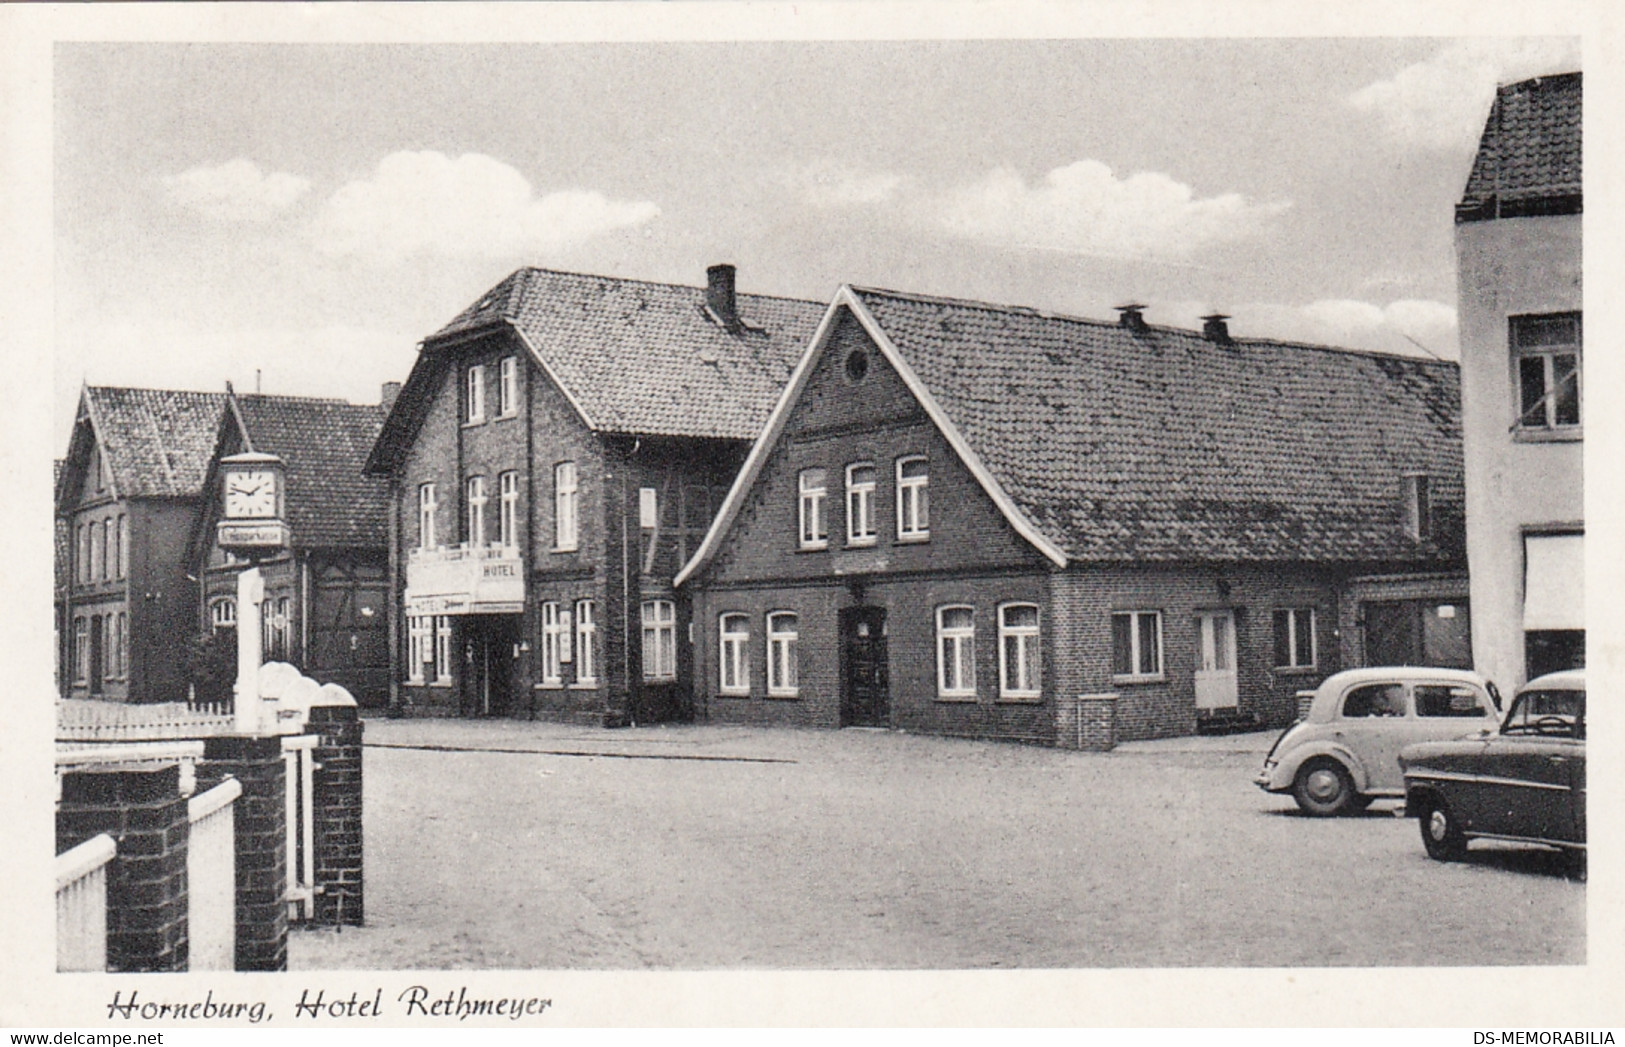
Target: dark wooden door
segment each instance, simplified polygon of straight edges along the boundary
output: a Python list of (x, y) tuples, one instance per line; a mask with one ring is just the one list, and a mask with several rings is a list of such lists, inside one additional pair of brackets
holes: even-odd
[(472, 716), (506, 716), (514, 706), (512, 691), (519, 676), (515, 663), (520, 636), (519, 615), (470, 615), (465, 618), (465, 683), (464, 708)]
[(842, 659), (842, 687), (841, 726), (890, 726), (888, 658), (885, 609), (876, 607), (856, 607), (842, 610), (839, 619)]

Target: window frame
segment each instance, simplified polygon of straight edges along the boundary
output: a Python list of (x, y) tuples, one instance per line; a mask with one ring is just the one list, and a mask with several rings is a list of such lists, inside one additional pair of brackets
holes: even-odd
[(450, 686), (452, 682), (451, 632), (451, 615), (432, 615), (434, 624), (433, 659), (435, 674), (431, 682), (433, 686)]
[(408, 632), (408, 670), (406, 682), (410, 684), (421, 684), (425, 682), (424, 665), (429, 659), (429, 650), (432, 645), (433, 621), (432, 616), (422, 615), (410, 615), (407, 620)]
[(639, 526), (641, 530), (653, 530), (658, 528), (659, 522), (659, 493), (657, 488), (644, 486), (639, 488), (638, 495)]
[(498, 404), (497, 418), (511, 418), (517, 416), (518, 410), (517, 381), (517, 356), (511, 355), (501, 358), (499, 365)]
[(427, 552), (437, 548), (436, 537), (436, 516), (438, 507), (436, 485), (432, 480), (418, 484), (418, 502), (419, 550)]
[[(829, 547), (827, 500), (828, 469), (822, 467), (809, 467), (798, 471), (798, 548), (805, 550), (821, 550)], [(817, 473), (818, 481), (815, 486), (809, 485), (809, 476)]]
[(579, 479), (576, 464), (572, 459), (556, 463), (554, 467), (554, 521), (555, 539), (553, 552), (569, 552), (579, 550)]
[[(1043, 685), (1042, 658), (1042, 612), (1038, 604), (1030, 601), (1008, 601), (998, 605), (996, 615), (999, 646), (999, 695), (1001, 699), (1031, 700), (1041, 698)], [(1008, 649), (1007, 639), (1017, 639), (1017, 646), (1024, 655), (1031, 651), (1034, 679), (1029, 681), (1016, 681), (1030, 684), (1025, 688), (1011, 686), (1009, 678)], [(1035, 612), (1032, 626), (1013, 626), (1006, 623), (1006, 612), (1019, 608), (1030, 608)], [(1017, 661), (1025, 674), (1028, 662), (1024, 656)]]
[(518, 499), (519, 473), (513, 469), (499, 473), (499, 528), (498, 543), (504, 548), (512, 549), (517, 547), (519, 542), (518, 529), (519, 518), (518, 511)]
[(125, 514), (120, 513), (117, 518), (116, 536), (117, 544), (117, 578), (123, 580), (128, 576), (129, 566), (128, 562), (129, 550), (127, 518)]
[[(895, 463), (896, 508), (897, 542), (924, 542), (930, 539), (929, 512), (929, 456), (922, 454), (899, 457)], [(921, 476), (904, 478), (905, 467), (915, 464), (925, 465), (925, 473)]]
[[(1312, 671), (1318, 667), (1318, 615), (1315, 607), (1311, 605), (1295, 605), (1288, 607), (1275, 607), (1272, 616), (1272, 657), (1275, 669), (1283, 671)], [(1306, 612), (1308, 616), (1308, 635), (1309, 648), (1307, 661), (1299, 660), (1300, 619)], [(1281, 662), (1282, 640), (1284, 636), (1288, 661)], [(1286, 633), (1280, 632), (1284, 621)]]
[[(667, 599), (644, 600), (641, 607), (643, 679), (647, 682), (669, 682), (676, 679), (676, 618), (674, 601)], [(667, 617), (660, 617), (662, 607), (667, 611)]]
[(595, 646), (597, 629), (595, 605), (593, 599), (583, 598), (575, 601), (573, 631), (575, 642), (575, 687), (595, 687), (598, 683)]
[(237, 628), (236, 602), (234, 597), (227, 595), (217, 597), (209, 603), (211, 631), (226, 628)]
[[(970, 604), (949, 604), (938, 607), (935, 612), (936, 631), (937, 697), (944, 700), (975, 700), (977, 696), (977, 677), (975, 659), (975, 608)], [(965, 626), (949, 626), (944, 622), (948, 612), (963, 611), (969, 615), (969, 624)], [(951, 662), (947, 653), (951, 641), (954, 651), (953, 664), (956, 670), (957, 686), (950, 686), (946, 670)]]
[[(718, 688), (720, 694), (734, 696), (748, 696), (750, 692), (750, 670), (749, 653), (750, 615), (744, 612), (730, 611), (718, 615)], [(743, 630), (732, 630), (728, 628), (730, 622), (742, 623)], [(734, 682), (729, 683), (731, 667)]]
[(73, 685), (87, 685), (89, 673), (89, 618), (84, 615), (76, 615), (73, 620), (74, 666)]
[[(1112, 623), (1112, 677), (1114, 681), (1129, 682), (1148, 682), (1161, 681), (1166, 678), (1165, 647), (1165, 631), (1163, 625), (1163, 612), (1159, 609), (1126, 609), (1109, 612)], [(1124, 673), (1118, 671), (1115, 621), (1121, 617), (1129, 618), (1130, 658), (1131, 672)], [(1155, 622), (1154, 664), (1149, 672), (1140, 669), (1143, 659), (1141, 619), (1148, 616)]]
[(465, 482), (467, 538), (468, 545), (473, 548), (483, 548), (486, 544), (486, 523), (485, 508), (489, 500), (483, 475), (475, 475), (467, 478)]
[[(767, 676), (767, 694), (771, 697), (799, 697), (799, 620), (795, 611), (782, 610), (769, 612), (766, 616)], [(776, 624), (789, 620), (791, 629), (775, 629)]]
[[(863, 547), (877, 544), (878, 538), (874, 509), (874, 505), (878, 482), (878, 471), (872, 461), (859, 461), (847, 465), (845, 469), (846, 514), (846, 544), (850, 547)], [(854, 473), (864, 469), (870, 470), (872, 478), (864, 482), (854, 481)], [(860, 520), (868, 527), (866, 531), (860, 532), (855, 528)]]
[[(1514, 416), (1513, 432), (1528, 440), (1576, 438), (1583, 430), (1583, 314), (1579, 311), (1551, 312), (1508, 316), (1508, 336)], [(1523, 345), (1520, 335), (1538, 322), (1572, 318), (1574, 325), (1574, 342), (1554, 345)], [(1572, 377), (1562, 381), (1573, 381), (1575, 421), (1569, 422), (1558, 421), (1557, 357), (1573, 357)], [(1527, 359), (1541, 360), (1542, 388), (1539, 403), (1527, 406), (1522, 362)], [(1541, 408), (1539, 423), (1528, 420), (1537, 405)]]
[(465, 408), (464, 425), (476, 425), (486, 422), (485, 407), (485, 364), (473, 364), (468, 367), (465, 380)]
[(563, 661), (561, 647), (567, 636), (566, 629), (560, 614), (560, 604), (556, 601), (545, 601), (540, 604), (542, 636), (542, 659), (540, 685), (544, 687), (563, 687), (562, 669)]

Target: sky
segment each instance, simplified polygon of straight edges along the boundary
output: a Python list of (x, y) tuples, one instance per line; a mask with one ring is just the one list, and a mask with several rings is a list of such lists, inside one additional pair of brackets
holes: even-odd
[(1230, 313), (1232, 332), (1454, 359), (1456, 352), (1453, 216), (1496, 83), (1580, 68), (1575, 38), (1408, 38), (372, 45), (346, 44), (56, 43), (53, 59), (55, 436), (64, 449), (80, 383), (263, 391), (376, 402), (381, 382), (406, 378), (418, 344), (514, 269), (527, 265), (699, 286), (710, 263), (735, 263), (740, 291), (828, 300), (843, 282), (975, 299), (1108, 319), (1122, 301), (1146, 302), (1150, 322), (1195, 326), (1207, 311)]

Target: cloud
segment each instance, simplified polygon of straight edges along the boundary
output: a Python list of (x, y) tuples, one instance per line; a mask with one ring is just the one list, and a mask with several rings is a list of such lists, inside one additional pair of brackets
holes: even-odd
[(1119, 179), (1105, 163), (1083, 160), (1050, 171), (1039, 184), (1029, 185), (1017, 170), (999, 167), (977, 183), (950, 190), (937, 199), (923, 202), (916, 212), (920, 218), (963, 238), (999, 245), (1138, 259), (1183, 258), (1211, 245), (1247, 238), (1260, 232), (1268, 220), (1290, 206), (1284, 203), (1254, 204), (1233, 193), (1199, 199), (1192, 188), (1162, 173), (1140, 172)]
[(1475, 145), (1482, 130), (1497, 84), (1580, 68), (1577, 39), (1542, 37), (1518, 39), (1475, 38), (1446, 44), (1430, 59), (1407, 66), (1390, 78), (1372, 83), (1347, 96), (1347, 104), (1374, 117), (1391, 138), (1402, 143), (1434, 149), (1469, 150)]
[(466, 154), (453, 158), (438, 152), (397, 152), (384, 157), (371, 177), (342, 185), (327, 201), (310, 230), (317, 249), (332, 256), (362, 256), (388, 263), (423, 253), (467, 257), (509, 257), (562, 252), (609, 233), (646, 224), (662, 213), (655, 203), (612, 201), (596, 190), (566, 189), (536, 197), (527, 179), (511, 166), (483, 154)]
[(240, 158), (212, 167), (200, 166), (163, 179), (168, 198), (175, 203), (215, 220), (263, 223), (294, 205), (310, 189), (311, 181), (296, 175), (280, 172), (267, 173), (251, 160)]
[(1243, 304), (1226, 311), (1232, 313), (1231, 329), (1241, 336), (1269, 337), (1412, 355), (1433, 355), (1447, 359), (1458, 358), (1457, 312), (1453, 306), (1433, 300), (1401, 299), (1382, 305), (1355, 299), (1323, 299), (1297, 306), (1268, 303)]
[(832, 162), (822, 162), (810, 168), (791, 172), (783, 180), (799, 192), (806, 203), (820, 209), (869, 205), (888, 201), (893, 198), (906, 181), (901, 175), (859, 169)]

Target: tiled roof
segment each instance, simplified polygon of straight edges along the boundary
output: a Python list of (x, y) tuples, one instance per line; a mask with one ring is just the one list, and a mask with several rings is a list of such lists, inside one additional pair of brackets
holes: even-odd
[(1496, 217), (1496, 209), (1522, 205), (1521, 213), (1543, 213), (1529, 208), (1534, 201), (1563, 199), (1578, 202), (1582, 179), (1581, 118), (1582, 84), (1579, 72), (1537, 78), (1499, 87), (1489, 115), (1458, 211), (1459, 220)]
[(738, 311), (746, 326), (736, 333), (724, 328), (705, 310), (706, 292), (701, 288), (527, 268), (515, 272), (427, 341), (428, 346), (496, 322), (507, 322), (520, 332), (595, 429), (606, 432), (753, 439), (761, 429), (783, 385), (826, 309), (823, 303), (748, 294), (737, 294)]
[[(69, 524), (63, 515), (57, 512), (54, 516), (54, 579), (55, 591), (59, 597), (67, 589), (69, 574), (70, 542)], [(60, 487), (66, 460), (58, 458), (53, 460), (53, 492), (57, 491)]]
[(388, 547), (388, 482), (363, 475), (363, 467), (381, 428), (384, 413), (378, 405), (356, 405), (338, 400), (269, 395), (236, 395), (237, 406), (255, 451), (281, 456), (287, 469), (286, 513), (294, 544), (304, 547)]
[(1459, 529), (1463, 500), (1458, 368), (1449, 363), (1256, 339), (1219, 344), (1195, 332), (1155, 326), (1137, 332), (1118, 324), (1039, 314), (1032, 311), (854, 288), (856, 295), (1019, 510), (1070, 558), (1087, 560), (1356, 561), (1449, 560), (1460, 551), (1407, 540), (1401, 525), (1400, 479), (1407, 471), (1427, 473), (1436, 517), (1444, 529)]
[(190, 497), (198, 495), (209, 463), (226, 399), (225, 393), (87, 386), (83, 396), (95, 422), (102, 452), (111, 469), (114, 485), (120, 497)]

